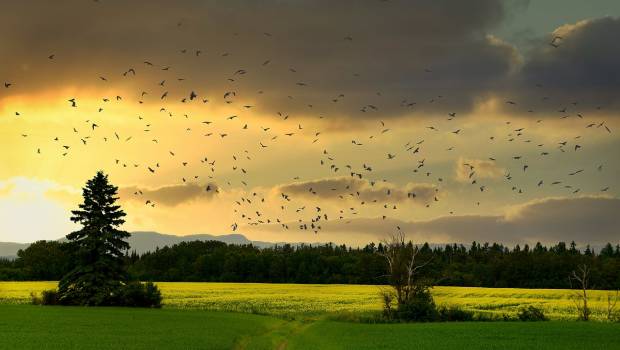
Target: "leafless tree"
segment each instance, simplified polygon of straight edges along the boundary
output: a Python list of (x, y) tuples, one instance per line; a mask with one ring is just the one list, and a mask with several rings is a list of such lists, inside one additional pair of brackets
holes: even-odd
[(422, 288), (428, 288), (428, 284), (421, 281), (419, 274), (420, 270), (430, 263), (431, 259), (420, 261), (419, 256), (420, 249), (411, 243), (405, 243), (405, 235), (401, 230), (398, 233), (390, 235), (387, 239), (383, 241), (384, 249), (380, 254), (385, 258), (388, 265), (388, 277), (391, 285), (395, 292), (397, 301), (400, 305), (406, 301)]
[(589, 287), (590, 271), (589, 267), (585, 264), (582, 265), (578, 266), (577, 270), (573, 270), (569, 277), (569, 280), (572, 290), (574, 282), (576, 284), (576, 288), (579, 288), (579, 291), (575, 293), (573, 301), (574, 300), (578, 313), (579, 320), (588, 321), (591, 312), (588, 305), (588, 296), (587, 292)]

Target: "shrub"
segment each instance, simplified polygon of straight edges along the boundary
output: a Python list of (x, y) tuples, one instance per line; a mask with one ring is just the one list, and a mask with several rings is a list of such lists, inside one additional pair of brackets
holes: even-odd
[(392, 305), (396, 296), (395, 297), (395, 293), (391, 290), (386, 289), (381, 291), (380, 295), (382, 299), (383, 303), (383, 309), (382, 316), (386, 319), (391, 321), (394, 317), (394, 310)]
[(439, 314), (431, 294), (428, 288), (421, 288), (415, 290), (409, 298), (400, 303), (396, 311), (396, 318), (407, 321), (425, 322), (436, 321), (439, 319)]
[(439, 314), (439, 319), (442, 321), (447, 322), (470, 321), (474, 321), (474, 313), (472, 312), (463, 310), (457, 307), (443, 307), (438, 310)]
[(58, 294), (57, 290), (53, 289), (49, 290), (46, 290), (42, 291), (40, 297), (34, 293), (31, 293), (31, 301), (33, 305), (58, 305), (59, 303), (58, 298)]
[(108, 306), (117, 305), (119, 297), (122, 293), (123, 284), (117, 281), (109, 281), (98, 281), (96, 284), (91, 281), (87, 283), (65, 284), (60, 286), (58, 296), (58, 302), (60, 305), (73, 306)]
[(124, 285), (120, 285), (109, 292), (102, 292), (94, 295), (90, 295), (88, 299), (84, 298), (87, 302), (81, 304), (74, 299), (61, 299), (57, 290), (45, 290), (39, 296), (31, 292), (31, 302), (35, 305), (72, 305), (95, 306), (117, 306), (136, 307), (161, 308), (162, 296), (160, 290), (152, 282), (142, 283), (135, 280)]
[(160, 290), (151, 282), (144, 283), (144, 284), (137, 281), (133, 281), (126, 284), (119, 289), (119, 294), (114, 302), (116, 306), (140, 307), (155, 308), (160, 308), (162, 299)]
[(519, 320), (524, 321), (547, 321), (548, 319), (545, 315), (543, 310), (540, 308), (533, 306), (529, 305), (531, 306), (525, 307), (520, 309), (518, 316)]

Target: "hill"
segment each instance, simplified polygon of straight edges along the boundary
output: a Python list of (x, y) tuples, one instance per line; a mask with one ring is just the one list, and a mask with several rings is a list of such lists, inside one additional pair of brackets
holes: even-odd
[[(220, 241), (229, 244), (252, 244), (259, 247), (269, 247), (278, 244), (285, 244), (281, 242), (274, 242), (254, 241), (250, 240), (242, 234), (232, 234), (220, 235), (200, 234), (181, 236), (148, 231), (134, 231), (128, 241), (132, 251), (134, 250), (140, 254), (150, 251), (154, 251), (157, 247), (161, 248), (188, 241), (210, 241), (208, 240)], [(15, 258), (19, 249), (25, 249), (30, 245), (27, 243), (0, 242), (0, 257)], [(63, 237), (60, 241), (65, 241)], [(292, 243), (296, 245), (301, 243)]]

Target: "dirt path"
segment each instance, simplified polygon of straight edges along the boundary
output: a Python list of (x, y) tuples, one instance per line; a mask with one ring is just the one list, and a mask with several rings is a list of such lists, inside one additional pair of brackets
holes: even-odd
[(303, 320), (282, 320), (282, 322), (276, 326), (271, 328), (264, 332), (258, 334), (245, 336), (238, 340), (234, 348), (235, 350), (254, 349), (268, 349), (287, 350), (289, 338), (301, 333), (316, 321), (316, 319), (305, 319)]

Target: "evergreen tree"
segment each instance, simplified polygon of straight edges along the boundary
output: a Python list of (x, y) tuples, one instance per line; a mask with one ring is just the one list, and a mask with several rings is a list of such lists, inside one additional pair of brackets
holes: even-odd
[(75, 266), (59, 283), (59, 300), (62, 304), (77, 305), (112, 305), (129, 279), (124, 264), (124, 251), (129, 250), (129, 244), (124, 240), (130, 237), (130, 233), (116, 229), (125, 222), (124, 218), (125, 214), (119, 206), (115, 204), (118, 188), (109, 183), (107, 175), (100, 171), (83, 188), (84, 202), (79, 205), (79, 210), (72, 211), (71, 221), (83, 225), (82, 229), (71, 233), (66, 236), (72, 249)]

